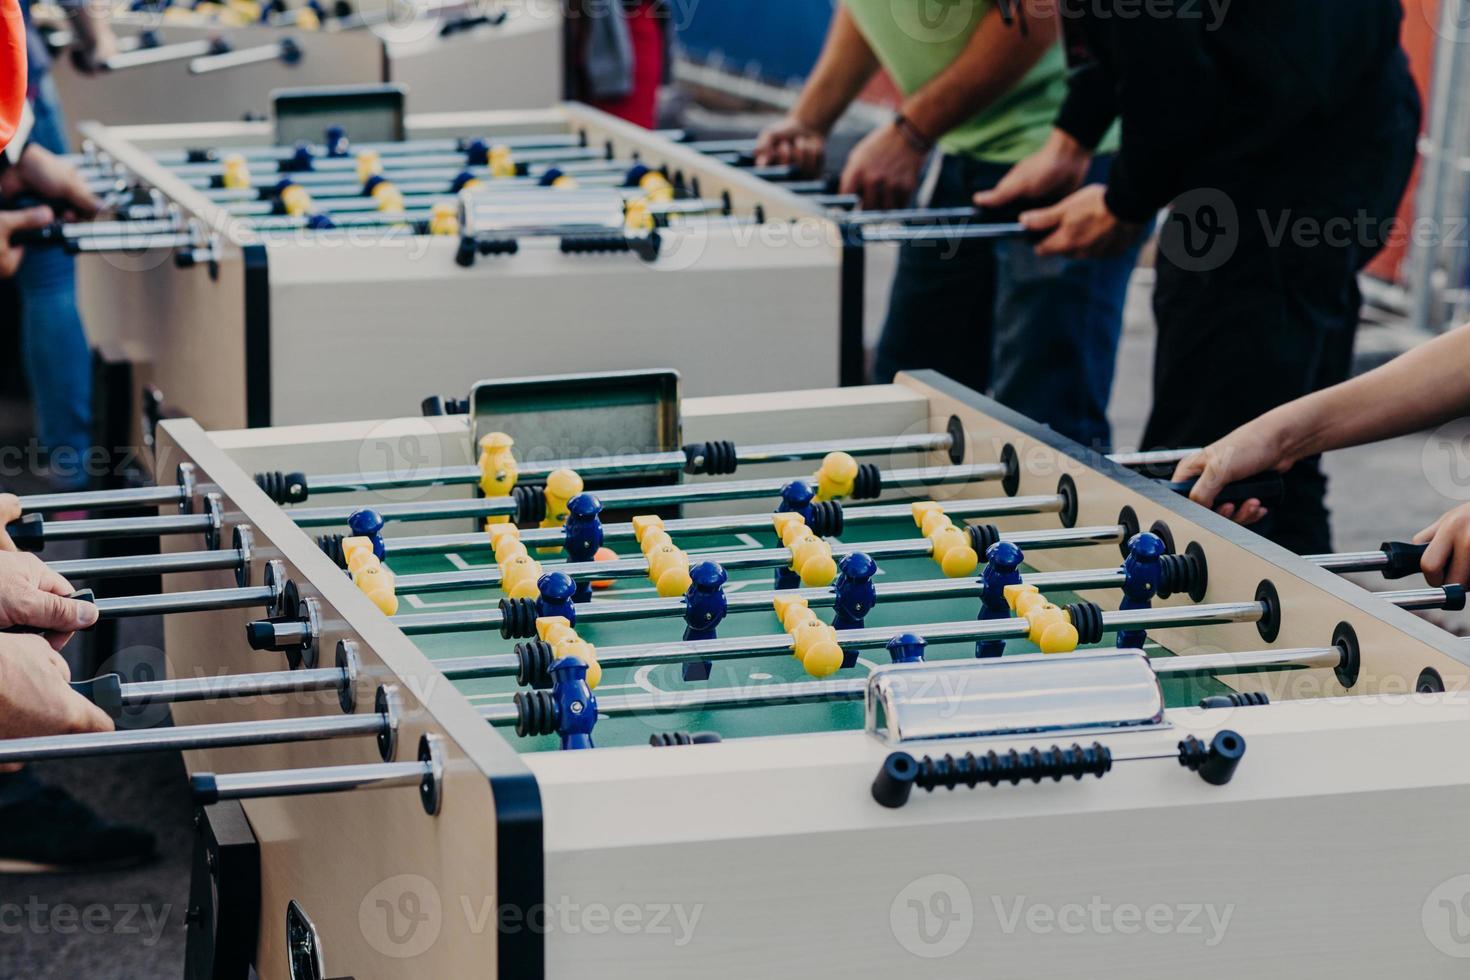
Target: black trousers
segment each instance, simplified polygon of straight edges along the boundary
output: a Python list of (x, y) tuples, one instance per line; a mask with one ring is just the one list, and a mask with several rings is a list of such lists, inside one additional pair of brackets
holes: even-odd
[[(1262, 205), (1256, 201), (1290, 199), (1290, 194), (1205, 192), (1184, 196), (1161, 230), (1154, 306), (1158, 335), (1153, 375), (1154, 401), (1142, 445), (1153, 448), (1183, 448), (1208, 444), (1270, 409), (1348, 378), (1361, 302), (1356, 276), (1383, 246), (1413, 164), (1418, 123), (1417, 98), (1402, 105), (1383, 139), (1360, 147), (1351, 159), (1319, 160), (1327, 204), (1315, 203), (1308, 210)], [(1325, 476), (1316, 457), (1300, 461), (1286, 476), (1283, 499), (1268, 503), (1272, 514), (1256, 530), (1302, 555), (1332, 551)]]

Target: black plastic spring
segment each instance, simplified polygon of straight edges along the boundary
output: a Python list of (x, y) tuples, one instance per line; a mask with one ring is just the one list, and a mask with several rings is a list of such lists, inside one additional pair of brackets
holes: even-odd
[(1160, 557), (1162, 573), (1158, 594), (1160, 598), (1166, 599), (1176, 593), (1202, 596), (1207, 582), (1207, 567), (1201, 552), (1187, 553), (1181, 554), (1165, 554)]
[(423, 416), (430, 417), (452, 415), (464, 415), (469, 413), (469, 400), (451, 397), (430, 396), (421, 401), (421, 409)]
[(820, 537), (841, 536), (845, 526), (845, 514), (840, 500), (812, 503), (810, 527), (814, 534)]
[(563, 236), (560, 240), (560, 251), (564, 254), (595, 254), (628, 252), (631, 248), (629, 237), (622, 235), (603, 235), (582, 234)]
[(710, 744), (722, 742), (722, 737), (716, 732), (697, 732), (693, 733), (680, 731), (657, 733), (650, 736), (649, 744), (654, 747), (667, 747), (700, 744)]
[(1208, 746), (1192, 734), (1179, 743), (1179, 761), (1182, 766), (1197, 773), (1209, 784), (1219, 786), (1230, 782), (1238, 765), (1246, 750), (1245, 738), (1233, 730), (1223, 729), (1215, 733)]
[(1224, 695), (1215, 695), (1203, 698), (1199, 704), (1199, 708), (1210, 709), (1270, 705), (1270, 697), (1264, 692), (1232, 692)]
[(543, 485), (531, 484), (527, 485), (518, 485), (512, 489), (512, 497), (516, 505), (515, 523), (523, 525), (538, 524), (545, 518), (546, 512), (545, 489)]
[(325, 534), (317, 537), (317, 546), (340, 568), (346, 569), (346, 561), (343, 546), (344, 534)]
[(876, 801), (887, 807), (900, 808), (907, 802), (914, 785), (930, 791), (941, 786), (951, 791), (961, 784), (973, 789), (980, 784), (995, 786), (1005, 782), (1015, 785), (1027, 780), (1038, 783), (1049, 778), (1055, 781), (1070, 777), (1080, 780), (1087, 775), (1101, 777), (1112, 769), (1111, 750), (1096, 741), (1087, 748), (1075, 743), (1066, 749), (1053, 745), (1049, 750), (1035, 747), (1022, 751), (1013, 749), (1003, 753), (992, 751), (980, 756), (970, 753), (958, 758), (948, 754), (938, 759), (926, 756), (916, 761), (909, 753), (897, 752), (889, 755), (872, 786), (872, 793)]
[(736, 446), (733, 442), (727, 440), (688, 444), (682, 448), (686, 458), (685, 472), (691, 475), (727, 475), (735, 473), (738, 465)]
[(967, 530), (972, 548), (983, 560), (988, 549), (1000, 540), (1000, 531), (995, 525), (991, 524), (968, 525)]
[(882, 494), (882, 473), (876, 464), (864, 463), (859, 466), (854, 482), (852, 498), (856, 500), (874, 499)]
[(519, 685), (539, 690), (546, 690), (552, 687), (551, 665), (556, 659), (551, 645), (538, 638), (514, 645), (513, 652), (517, 659), (517, 681)]
[(291, 504), (302, 503), (308, 499), (309, 487), (306, 476), (300, 472), (283, 473), (279, 471), (256, 473), (254, 480), (257, 486), (276, 504)]
[(1088, 645), (1100, 642), (1104, 633), (1103, 610), (1095, 603), (1088, 601), (1080, 601), (1064, 607), (1073, 626), (1078, 630), (1078, 645)]
[(499, 610), (501, 614), (500, 632), (503, 639), (522, 639), (536, 636), (537, 603), (535, 599), (503, 597), (499, 602)]
[(462, 236), (455, 257), (456, 263), (464, 267), (472, 266), (478, 256), (513, 255), (519, 251), (519, 242), (513, 239), (479, 238), (468, 236)]
[(515, 730), (520, 737), (555, 734), (559, 724), (559, 712), (556, 698), (547, 691), (517, 692), (514, 699), (517, 715)]

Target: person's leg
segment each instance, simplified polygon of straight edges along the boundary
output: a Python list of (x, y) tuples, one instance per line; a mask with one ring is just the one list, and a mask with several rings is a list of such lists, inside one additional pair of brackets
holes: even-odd
[[(20, 296), (20, 318), (23, 364), (35, 407), (40, 443), (52, 453), (52, 480), (62, 489), (80, 488), (89, 479), (84, 462), (92, 437), (92, 380), (90, 351), (76, 302), (74, 259), (60, 249), (33, 249), (28, 252), (15, 278)], [(65, 125), (57, 105), (55, 87), (48, 75), (39, 85), (33, 134), (36, 142), (55, 153), (66, 153)]]
[(595, 107), (650, 130), (657, 125), (658, 94), (665, 74), (665, 32), (668, 28), (667, 12), (651, 0), (646, 0), (627, 13), (627, 23), (633, 50), (633, 86), (628, 95), (617, 99), (592, 101)]
[[(876, 383), (889, 383), (898, 371), (932, 368), (976, 391), (985, 391), (989, 388), (992, 357), (991, 311), (993, 306), (995, 255), (992, 243), (985, 241), (939, 241), (902, 244), (891, 291), (888, 311), (876, 351), (873, 373)], [(942, 162), (929, 206), (944, 207), (968, 205), (974, 189), (970, 169), (963, 160), (947, 157)]]
[[(1105, 260), (1075, 260), (1037, 257), (1032, 243), (1022, 238), (999, 244), (997, 251), (994, 394), (997, 400), (1095, 451), (1104, 453), (1110, 450), (1111, 434), (1106, 412), (1111, 391), (1129, 281), (1146, 233), (1121, 257)], [(1088, 182), (1105, 182), (1110, 159), (1096, 161)]]

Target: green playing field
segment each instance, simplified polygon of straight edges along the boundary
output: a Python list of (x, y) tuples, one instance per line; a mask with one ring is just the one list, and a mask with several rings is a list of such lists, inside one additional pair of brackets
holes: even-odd
[[(600, 696), (639, 693), (666, 695), (671, 708), (640, 717), (603, 718), (593, 736), (599, 746), (646, 744), (652, 733), (670, 731), (716, 731), (724, 738), (858, 729), (864, 724), (862, 702), (766, 705), (705, 711), (678, 710), (678, 694), (693, 690), (737, 687), (749, 695), (783, 682), (811, 681), (799, 662), (789, 656), (764, 656), (714, 662), (709, 681), (684, 682), (679, 663), (607, 669), (595, 694)], [(868, 627), (892, 627), (895, 635), (916, 624), (974, 619), (979, 603), (972, 598), (942, 598), (879, 604), (867, 618)], [(684, 624), (678, 617), (583, 625), (577, 633), (596, 646), (665, 643), (682, 639)], [(480, 630), (415, 636), (415, 642), (432, 660), (511, 653), (514, 642), (502, 638), (497, 630)], [(400, 613), (474, 611), (495, 607), (502, 595), (498, 588), (400, 596)], [(459, 554), (392, 558), (390, 545), (389, 566), (398, 576), (493, 567), (494, 559), (488, 549)], [(675, 538), (694, 559), (712, 552), (777, 547), (774, 533)], [(720, 638), (782, 632), (773, 610), (730, 614), (718, 630)], [(507, 704), (519, 689), (513, 677), (455, 682), (475, 705)], [(1163, 685), (1169, 706), (1195, 704), (1201, 697), (1229, 690), (1213, 679), (1166, 678)], [(927, 558), (882, 561), (878, 580), (920, 581), (942, 577), (937, 566)], [(910, 521), (850, 527), (840, 540), (850, 543), (917, 537), (918, 531)], [(727, 593), (771, 590), (775, 573), (766, 569), (731, 572)], [(596, 591), (593, 602), (610, 598), (648, 598), (657, 595), (650, 582), (640, 579), (618, 579), (614, 587)], [(974, 642), (931, 643), (926, 652), (929, 660), (973, 658)], [(1115, 547), (1105, 545), (1075, 553), (1088, 568), (1115, 565), (1121, 560)], [(554, 749), (560, 744), (555, 736), (520, 739), (509, 726), (504, 734), (523, 751)], [(836, 676), (849, 677), (888, 661), (884, 650), (863, 651), (855, 667)], [(1006, 654), (1036, 652), (1035, 647), (1022, 639), (1007, 642)], [(612, 544), (622, 557), (636, 557), (639, 551), (631, 540)], [(560, 560), (560, 553), (532, 552), (547, 566)], [(1146, 647), (1151, 656), (1170, 656), (1169, 651), (1151, 642)], [(1074, 601), (1077, 596), (1062, 593), (1048, 595), (1057, 604)], [(831, 621), (831, 609), (816, 610), (825, 621)], [(1116, 639), (1109, 633), (1102, 644), (1112, 646)]]

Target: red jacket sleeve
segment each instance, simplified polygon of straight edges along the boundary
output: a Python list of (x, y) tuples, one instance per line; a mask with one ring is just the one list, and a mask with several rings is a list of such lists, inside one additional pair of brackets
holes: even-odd
[(22, 114), (27, 92), (27, 68), (25, 27), (18, 0), (0, 0), (0, 149), (4, 148), (14, 135)]

